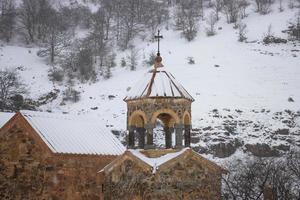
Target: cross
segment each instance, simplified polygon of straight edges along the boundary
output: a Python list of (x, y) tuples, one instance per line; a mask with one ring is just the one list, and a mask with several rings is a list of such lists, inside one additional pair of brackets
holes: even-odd
[(164, 38), (162, 37), (164, 36), (160, 35), (160, 30), (158, 30), (158, 35), (155, 35), (154, 38), (157, 39), (158, 39), (158, 52), (157, 54), (159, 57), (160, 53), (160, 39)]

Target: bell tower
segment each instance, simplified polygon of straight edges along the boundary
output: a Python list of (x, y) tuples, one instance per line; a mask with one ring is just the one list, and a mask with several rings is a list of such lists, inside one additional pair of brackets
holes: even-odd
[[(188, 93), (180, 83), (176, 81), (173, 75), (165, 70), (162, 61), (159, 50), (155, 59), (154, 69), (150, 70), (128, 93), (124, 99), (127, 104), (127, 114), (128, 148), (150, 149), (154, 148), (153, 141), (154, 132), (153, 132), (156, 125), (156, 120), (159, 120), (163, 126), (165, 141), (165, 149), (176, 148), (190, 147), (191, 114), (191, 104), (194, 100), (192, 96)], [(158, 34), (158, 40), (163, 37)], [(171, 135), (175, 133), (175, 137)], [(174, 138), (175, 142), (171, 140)]]

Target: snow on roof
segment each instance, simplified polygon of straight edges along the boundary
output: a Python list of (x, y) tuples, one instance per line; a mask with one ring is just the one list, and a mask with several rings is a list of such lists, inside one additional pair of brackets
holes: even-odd
[(14, 113), (0, 112), (0, 128), (5, 124), (13, 117)]
[(82, 154), (103, 155), (121, 155), (125, 151), (125, 147), (121, 143), (110, 131), (99, 124), (99, 120), (95, 119), (88, 119), (83, 117), (64, 114), (55, 114), (42, 112), (28, 111), (20, 111), (21, 115), (25, 117), (26, 119), (39, 135), (41, 138), (54, 153)]
[(127, 100), (131, 100), (143, 98), (164, 97), (166, 97), (185, 98), (189, 100), (194, 101), (193, 97), (188, 93), (180, 83), (176, 80), (172, 74), (162, 69), (158, 69), (155, 71), (156, 70), (151, 70), (147, 73), (145, 75), (139, 82), (137, 82), (136, 86), (130, 89), (124, 100), (127, 101)]
[(152, 158), (148, 157), (142, 153), (141, 154), (140, 150), (133, 150), (131, 149), (127, 151), (129, 151), (135, 156), (152, 167), (153, 169), (153, 173), (156, 173), (156, 171), (159, 167), (160, 166), (165, 163), (172, 159), (177, 157), (182, 154), (186, 151), (190, 149), (191, 148), (185, 148), (177, 152), (171, 153), (166, 154), (160, 157)]

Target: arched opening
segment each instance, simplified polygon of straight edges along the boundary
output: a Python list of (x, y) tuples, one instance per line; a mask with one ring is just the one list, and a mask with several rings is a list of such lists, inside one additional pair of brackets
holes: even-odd
[(184, 139), (185, 147), (189, 147), (190, 145), (190, 141), (191, 135), (190, 131), (191, 127), (191, 118), (189, 113), (187, 112), (185, 112), (183, 117), (184, 131)]
[(187, 113), (185, 113), (183, 119), (183, 124), (186, 125), (190, 125), (191, 124), (191, 120), (189, 114)]
[(138, 115), (134, 115), (132, 118), (132, 120), (130, 124), (131, 126), (140, 127), (144, 127), (145, 122), (144, 121), (143, 117), (142, 116), (137, 114)]
[(162, 113), (158, 115), (154, 124), (155, 126), (153, 132), (153, 143), (154, 147), (159, 148), (171, 148), (175, 146), (175, 135), (174, 131), (175, 119), (169, 114), (166, 113)]
[(178, 116), (173, 110), (167, 109), (162, 109), (155, 112), (154, 113), (151, 119), (151, 123), (153, 124), (153, 131), (152, 138), (148, 137), (150, 141), (147, 141), (148, 144), (152, 144), (154, 147), (159, 148), (165, 148), (182, 147), (183, 138), (182, 134), (183, 132), (182, 130), (183, 126)]
[(136, 148), (136, 147), (140, 148), (144, 148), (145, 142), (145, 131), (146, 115), (141, 111), (135, 111), (130, 117), (128, 123), (128, 132), (129, 130), (128, 139), (128, 147), (131, 148)]

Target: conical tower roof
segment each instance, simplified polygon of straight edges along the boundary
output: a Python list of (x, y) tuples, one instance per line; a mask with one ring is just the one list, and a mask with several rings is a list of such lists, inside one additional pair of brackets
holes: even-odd
[(161, 63), (161, 57), (157, 57), (155, 62), (154, 69), (149, 71), (139, 82), (137, 82), (135, 86), (131, 88), (124, 99), (124, 101), (136, 100), (146, 98), (184, 98), (191, 101), (194, 101), (193, 97), (189, 94), (185, 88), (177, 81), (173, 75), (164, 69)]

